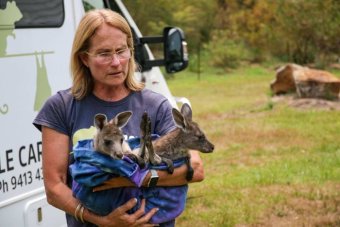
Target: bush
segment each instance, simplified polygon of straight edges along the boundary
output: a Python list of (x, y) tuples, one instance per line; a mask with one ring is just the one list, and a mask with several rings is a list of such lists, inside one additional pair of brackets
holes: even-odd
[(225, 68), (237, 68), (242, 60), (250, 60), (246, 58), (249, 54), (249, 53), (246, 49), (242, 43), (236, 43), (235, 41), (229, 40), (230, 41), (226, 41), (219, 47), (217, 47), (213, 49), (210, 49), (211, 55), (212, 56), (211, 63), (214, 66)]
[(221, 33), (214, 36), (211, 42), (204, 47), (206, 51), (208, 51), (210, 55), (209, 63), (213, 66), (218, 67), (225, 69), (232, 68), (236, 68), (240, 65), (241, 61), (249, 60), (250, 56), (250, 52), (246, 49), (245, 45), (241, 42), (229, 39)]

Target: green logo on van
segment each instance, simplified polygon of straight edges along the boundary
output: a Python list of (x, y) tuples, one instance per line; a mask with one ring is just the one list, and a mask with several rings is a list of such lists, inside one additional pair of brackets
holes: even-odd
[(4, 10), (0, 10), (0, 56), (6, 56), (7, 38), (9, 36), (13, 36), (15, 39), (14, 27), (15, 29), (14, 23), (20, 20), (23, 16), (21, 12), (17, 6), (15, 1), (11, 2), (8, 1), (5, 9)]
[(8, 112), (8, 105), (7, 104), (3, 104), (5, 105), (0, 106), (0, 113), (5, 114)]
[(45, 64), (44, 55), (45, 54), (41, 54), (41, 62), (40, 64), (37, 54), (36, 57), (37, 72), (36, 87), (36, 93), (35, 97), (34, 110), (37, 111), (41, 108), (45, 101), (51, 94), (51, 89), (50, 85), (48, 81), (47, 73)]
[[(11, 36), (15, 39), (16, 37), (14, 31), (16, 22), (23, 18), (23, 16), (20, 10), (17, 6), (15, 1), (10, 2), (8, 1), (4, 10), (0, 10), (0, 58), (18, 57), (27, 56), (35, 56), (36, 60), (37, 77), (36, 80), (36, 91), (34, 105), (33, 109), (36, 111), (40, 110), (45, 101), (51, 94), (51, 87), (48, 80), (47, 72), (45, 62), (44, 55), (54, 53), (53, 51), (44, 51), (31, 53), (9, 54), (6, 52), (7, 46), (7, 38)], [(6, 114), (9, 112), (9, 108), (8, 104), (4, 104), (0, 103), (0, 114)], [(39, 60), (39, 56), (41, 56), (41, 60)]]

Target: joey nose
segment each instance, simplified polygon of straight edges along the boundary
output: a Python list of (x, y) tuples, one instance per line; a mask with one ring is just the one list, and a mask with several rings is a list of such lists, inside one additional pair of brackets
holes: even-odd
[(215, 151), (214, 150), (214, 145), (212, 144), (211, 152)]
[(121, 153), (116, 153), (116, 157), (119, 159), (122, 159), (123, 158), (123, 154)]
[(214, 151), (214, 145), (210, 143), (209, 146), (209, 151), (206, 153), (210, 153)]
[(206, 143), (208, 144), (205, 144), (205, 147), (204, 145), (200, 151), (203, 153), (212, 153), (214, 149), (214, 145), (210, 143)]

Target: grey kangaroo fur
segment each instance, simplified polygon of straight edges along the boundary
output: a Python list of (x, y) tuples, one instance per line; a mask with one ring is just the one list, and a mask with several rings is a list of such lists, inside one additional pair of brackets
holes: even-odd
[(108, 121), (106, 115), (102, 114), (96, 114), (94, 118), (94, 124), (97, 130), (93, 140), (94, 150), (99, 152), (110, 156), (115, 159), (122, 159), (124, 155), (129, 157), (134, 160), (138, 163), (140, 167), (144, 167), (145, 163), (143, 159), (133, 154), (128, 144), (124, 139), (124, 136), (121, 130), (127, 123), (132, 115), (132, 111), (126, 111), (117, 114), (114, 118)]
[(214, 149), (214, 145), (210, 142), (208, 140), (205, 135), (196, 122), (192, 121), (192, 110), (188, 104), (184, 104), (181, 109), (181, 113), (173, 107), (172, 112), (173, 118), (178, 128), (169, 133), (151, 142), (151, 121), (145, 112), (142, 118), (141, 127), (142, 138), (141, 139), (141, 149), (139, 150), (139, 154), (147, 164), (149, 162), (154, 165), (158, 165), (163, 162), (166, 163), (169, 173), (173, 173), (174, 169), (173, 164), (174, 159), (186, 158), (186, 162), (188, 166), (188, 170), (186, 178), (189, 181), (193, 178), (194, 171), (190, 164), (190, 156), (189, 149), (197, 150), (203, 153), (211, 153)]

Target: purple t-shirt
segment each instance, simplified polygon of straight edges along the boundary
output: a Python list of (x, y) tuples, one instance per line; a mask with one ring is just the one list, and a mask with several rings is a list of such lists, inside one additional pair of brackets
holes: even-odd
[[(94, 131), (89, 129), (94, 129), (94, 116), (99, 113), (105, 114), (109, 120), (121, 112), (126, 111), (131, 111), (134, 113), (125, 127), (121, 129), (127, 138), (136, 137), (140, 137), (140, 124), (143, 113), (146, 111), (151, 118), (152, 130), (152, 134), (163, 135), (175, 129), (176, 127), (172, 117), (172, 107), (169, 101), (162, 95), (147, 89), (137, 92), (131, 92), (128, 96), (121, 100), (114, 102), (110, 102), (104, 101), (91, 94), (80, 100), (76, 100), (71, 93), (70, 89), (60, 91), (48, 99), (32, 123), (40, 130), (42, 126), (46, 126), (66, 135), (70, 138), (70, 153), (77, 141), (84, 139), (91, 139)], [(67, 215), (67, 221), (69, 226), (77, 226), (81, 223), (74, 220), (73, 216)], [(71, 189), (72, 180), (70, 174), (68, 174), (68, 184)], [(73, 162), (73, 155), (70, 155), (69, 164)], [(80, 226), (94, 226), (88, 223)]]
[[(99, 113), (105, 114), (109, 120), (119, 113), (125, 111), (132, 111), (133, 114), (126, 126), (122, 129), (127, 138), (136, 137), (140, 136), (140, 125), (142, 114), (146, 111), (151, 118), (152, 130), (153, 134), (163, 135), (176, 128), (175, 124), (173, 121), (171, 111), (172, 107), (169, 101), (163, 96), (148, 89), (144, 89), (139, 92), (132, 92), (126, 97), (120, 101), (112, 102), (103, 101), (92, 94), (79, 101), (73, 97), (69, 89), (60, 91), (56, 94), (48, 99), (38, 114), (33, 123), (40, 131), (42, 125), (56, 130), (70, 137), (70, 151), (73, 146), (72, 140), (75, 133), (84, 130), (89, 129), (94, 124), (94, 116)], [(79, 138), (82, 139), (89, 139), (87, 138)]]

